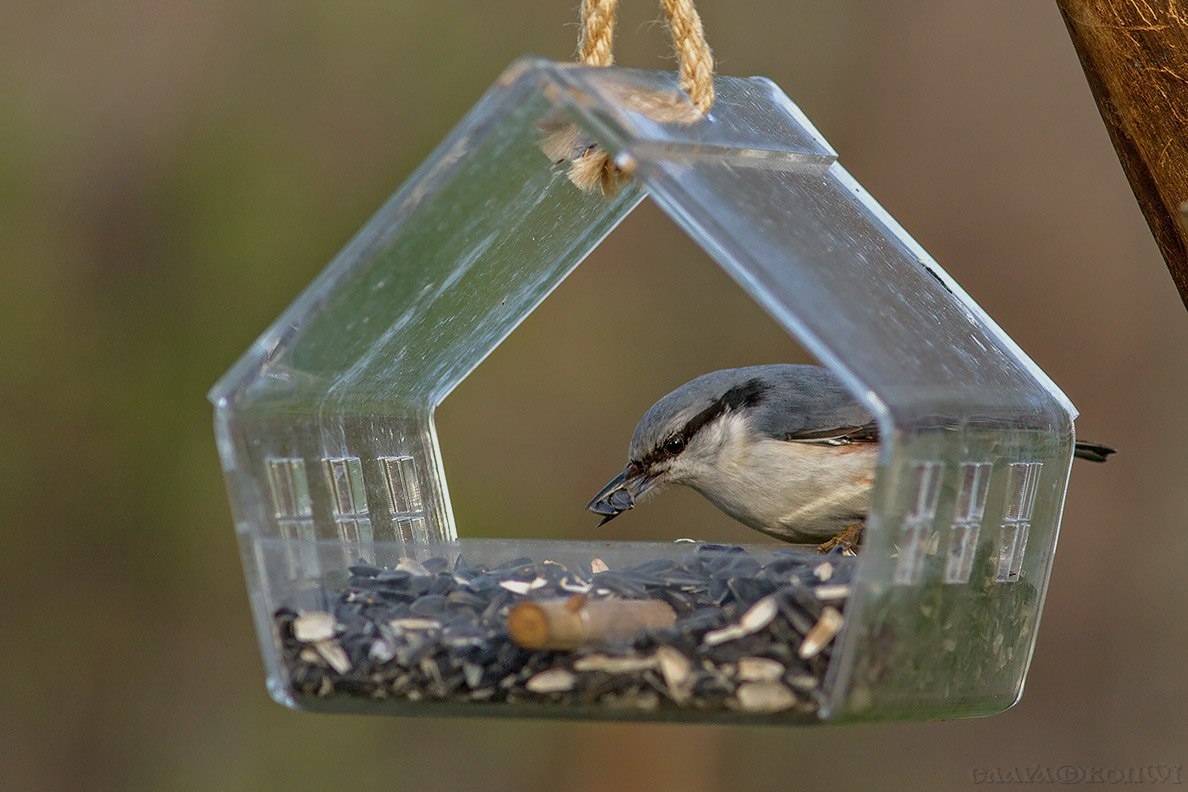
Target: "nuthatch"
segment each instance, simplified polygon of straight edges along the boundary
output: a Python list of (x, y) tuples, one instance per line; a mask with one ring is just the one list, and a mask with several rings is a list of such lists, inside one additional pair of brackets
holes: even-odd
[[(869, 509), (879, 443), (878, 429), (870, 415), (825, 368), (809, 365), (775, 364), (716, 371), (696, 378), (660, 399), (646, 412), (635, 429), (630, 445), (628, 465), (596, 495), (587, 508), (604, 517), (602, 524), (632, 508), (644, 496), (672, 483), (696, 489), (720, 510), (749, 527), (787, 542), (855, 543)], [(1102, 462), (1114, 449), (1078, 442), (1076, 456)]]

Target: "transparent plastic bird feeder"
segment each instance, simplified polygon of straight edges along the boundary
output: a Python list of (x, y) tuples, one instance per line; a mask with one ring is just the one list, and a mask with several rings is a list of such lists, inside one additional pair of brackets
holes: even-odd
[[(1034, 645), (1073, 452), (1073, 408), (1065, 396), (854, 180), (804, 115), (769, 80), (719, 77), (713, 111), (694, 122), (658, 110), (683, 102), (675, 74), (522, 60), (506, 71), (449, 137), (213, 389), (216, 431), (271, 695), (289, 707), (327, 711), (766, 722), (804, 722), (941, 718), (995, 713), (1018, 700)], [(434, 409), (647, 194), (876, 417), (882, 440), (869, 520), (858, 557), (823, 556), (781, 545), (746, 546), (472, 539), (453, 517), (433, 422)], [(579, 191), (541, 151), (541, 133), (562, 119), (598, 143), (632, 179), (613, 197)], [(511, 640), (508, 618), (518, 610), (526, 625), (568, 634), (568, 646)]]

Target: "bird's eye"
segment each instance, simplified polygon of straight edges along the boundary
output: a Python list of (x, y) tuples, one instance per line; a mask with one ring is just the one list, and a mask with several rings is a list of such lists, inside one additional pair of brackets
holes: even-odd
[(685, 446), (685, 441), (680, 435), (673, 435), (664, 442), (663, 449), (666, 454), (673, 456), (680, 454), (683, 450)]

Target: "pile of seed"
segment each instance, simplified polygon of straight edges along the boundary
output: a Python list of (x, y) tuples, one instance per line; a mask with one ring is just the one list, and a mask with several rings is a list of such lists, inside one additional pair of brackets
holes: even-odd
[[(521, 557), (492, 567), (439, 557), (421, 561), (403, 557), (394, 567), (382, 568), (361, 562), (352, 567), (344, 589), (322, 596), (325, 609), (281, 607), (274, 614), (290, 691), (298, 701), (331, 703), (340, 698), (467, 703), (546, 704), (561, 708), (611, 708), (812, 714), (820, 707), (822, 682), (836, 636), (844, 622), (843, 609), (856, 559), (836, 553), (824, 555), (789, 548), (772, 551), (763, 563), (741, 547), (701, 544), (680, 559), (662, 559), (611, 570), (601, 560), (567, 565)], [(564, 651), (522, 649), (510, 639), (507, 628), (508, 610), (523, 600), (577, 596), (588, 598), (658, 599), (669, 604), (677, 616), (672, 626), (640, 632), (630, 641)]]

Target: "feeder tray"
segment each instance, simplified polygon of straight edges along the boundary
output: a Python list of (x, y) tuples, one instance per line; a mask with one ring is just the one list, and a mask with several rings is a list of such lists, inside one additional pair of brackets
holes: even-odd
[[(429, 159), (214, 387), (215, 425), (271, 695), (297, 709), (360, 712), (784, 722), (945, 718), (996, 713), (1018, 701), (1033, 649), (1073, 453), (1073, 407), (1064, 395), (838, 163), (836, 154), (799, 110), (767, 79), (718, 77), (713, 112), (692, 121), (674, 73), (586, 67), (526, 58), (511, 66)], [(467, 539), (456, 532), (433, 422), (434, 409), (642, 199), (646, 193), (876, 417), (882, 440), (869, 519), (859, 557), (822, 556), (788, 547)], [(597, 607), (672, 610), (663, 623), (562, 648), (524, 648), (508, 638), (509, 612), (543, 606), (589, 618)], [(613, 197), (577, 190), (540, 144), (560, 123), (601, 146), (630, 178)]]

